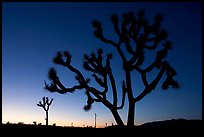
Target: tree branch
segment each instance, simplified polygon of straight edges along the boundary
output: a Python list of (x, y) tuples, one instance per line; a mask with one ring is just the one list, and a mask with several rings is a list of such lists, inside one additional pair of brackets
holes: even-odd
[(152, 38), (148, 39), (147, 41), (151, 41), (152, 40), (153, 41), (154, 39), (154, 44), (152, 46), (146, 45), (143, 47), (150, 50), (152, 50), (156, 49), (157, 45), (158, 47), (159, 41), (156, 39), (154, 38), (150, 39)]
[(141, 75), (143, 83), (145, 86), (145, 87), (149, 86), (149, 84), (147, 80), (146, 73), (146, 72), (139, 67), (140, 66), (134, 65), (133, 68), (138, 71)]
[(162, 77), (165, 71), (165, 65), (166, 65), (164, 61), (162, 64), (162, 67), (160, 71), (155, 79), (155, 80), (152, 81), (149, 86), (146, 86), (142, 93), (135, 98), (134, 97), (134, 102), (138, 102), (139, 101), (143, 98), (153, 90), (154, 90), (156, 86)]
[(117, 107), (117, 109), (122, 109), (124, 107), (125, 97), (125, 96), (127, 92), (127, 88), (124, 81), (122, 83), (122, 101), (121, 106)]
[(119, 24), (118, 16), (115, 14), (114, 13), (111, 17), (111, 20), (114, 26), (114, 29), (117, 35), (120, 35), (121, 31), (120, 33)]
[(84, 87), (81, 85), (76, 85), (70, 88), (66, 88), (62, 89), (58, 88), (57, 84), (55, 83), (51, 83), (50, 86), (46, 84), (48, 83), (45, 82), (45, 89), (51, 92), (57, 92), (61, 94), (66, 94), (64, 93), (70, 92), (71, 93), (78, 89), (82, 89)]
[(100, 91), (99, 91), (95, 88), (90, 86), (86, 86), (85, 89), (89, 91), (96, 97), (98, 102), (102, 102), (103, 104), (109, 108), (112, 108), (114, 106), (105, 98), (104, 98), (100, 95)]
[(113, 106), (116, 107), (117, 107), (117, 91), (114, 77), (111, 70), (109, 71), (108, 72), (108, 76), (109, 76), (112, 88), (113, 96)]

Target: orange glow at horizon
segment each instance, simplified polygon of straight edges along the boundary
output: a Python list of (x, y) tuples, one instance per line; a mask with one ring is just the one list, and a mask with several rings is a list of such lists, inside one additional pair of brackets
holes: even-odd
[[(31, 124), (35, 124), (32, 122), (36, 122), (37, 124), (42, 123), (40, 124), (45, 125), (45, 115), (41, 114), (43, 113), (39, 111), (41, 113), (35, 112), (37, 113), (32, 113), (32, 115), (29, 115), (31, 114), (27, 112), (22, 110), (20, 111), (12, 110), (14, 111), (3, 111), (2, 116), (2, 123), (6, 124), (7, 122), (16, 124), (18, 123)], [(78, 120), (74, 118), (69, 119), (69, 117), (68, 117), (64, 119), (64, 116), (58, 117), (51, 117), (50, 115), (49, 120), (49, 125), (57, 124), (55, 125), (58, 126), (63, 126), (72, 127), (70, 126), (77, 127), (94, 127), (95, 125), (95, 123), (94, 118), (90, 120), (91, 119), (78, 119)], [(97, 120), (96, 118), (96, 127), (99, 128), (104, 128), (106, 125), (106, 123), (108, 127), (109, 126), (113, 124), (116, 124), (111, 121), (105, 121), (102, 119), (98, 118)]]
[[(57, 124), (56, 125), (56, 126), (71, 127), (94, 127), (94, 123), (93, 122), (85, 121), (68, 122), (57, 121), (53, 122), (54, 121), (49, 121), (49, 125)], [(10, 120), (2, 119), (2, 123), (5, 124), (8, 122), (11, 123), (16, 124), (20, 123), (27, 124), (35, 124), (32, 122), (36, 122), (37, 124), (42, 123), (40, 124), (45, 125), (45, 121), (35, 120), (34, 121), (26, 119), (25, 120), (19, 119), (21, 120), (12, 119)], [(106, 123), (104, 124), (98, 123), (96, 126), (96, 128), (102, 128), (106, 127)], [(112, 123), (107, 123), (107, 127), (108, 126), (112, 125)]]

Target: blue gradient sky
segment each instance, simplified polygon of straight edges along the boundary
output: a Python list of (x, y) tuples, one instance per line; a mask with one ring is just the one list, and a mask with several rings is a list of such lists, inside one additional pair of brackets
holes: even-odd
[[(2, 5), (2, 123), (9, 121), (15, 123), (19, 122), (30, 123), (34, 121), (45, 124), (45, 113), (42, 108), (37, 107), (37, 103), (41, 100), (43, 96), (54, 98), (53, 104), (51, 105), (49, 113), (49, 124), (53, 124), (70, 126), (72, 122), (76, 126), (81, 126), (85, 125), (94, 126), (94, 113), (97, 113), (97, 126), (103, 126), (107, 123), (110, 124), (115, 122), (111, 114), (107, 108), (99, 103), (95, 103), (89, 112), (84, 112), (83, 107), (86, 103), (86, 97), (84, 91), (77, 91), (72, 94), (70, 93), (62, 95), (55, 93), (50, 93), (44, 90), (44, 79), (49, 83), (47, 75), (49, 68), (53, 66), (56, 68), (61, 79), (68, 87), (74, 85), (75, 81), (73, 73), (59, 66), (53, 65), (52, 60), (57, 51), (69, 50), (72, 55), (72, 65), (78, 67), (88, 78), (89, 74), (82, 67), (82, 58), (84, 53), (89, 53), (96, 50), (100, 47), (104, 49), (104, 53), (113, 53), (112, 66), (117, 85), (118, 90), (121, 90), (121, 82), (123, 79), (123, 73), (121, 68), (120, 59), (114, 48), (103, 43), (94, 37), (93, 32), (94, 30), (91, 24), (93, 19), (97, 19), (101, 21), (103, 25), (105, 35), (113, 39), (115, 35), (110, 20), (110, 15), (116, 13), (121, 17), (122, 14), (129, 11), (133, 11), (137, 12), (141, 8), (145, 10), (146, 16), (151, 23), (155, 14), (161, 12), (165, 18), (162, 26), (168, 30), (169, 34), (169, 38), (173, 43), (173, 50), (169, 53), (167, 58), (178, 74), (175, 79), (182, 85), (180, 89), (176, 91), (172, 89), (165, 91), (161, 91), (161, 82), (158, 86), (152, 93), (136, 104), (135, 124), (139, 124), (150, 121), (176, 118), (197, 119), (202, 119), (202, 65), (201, 61), (202, 51), (202, 26), (201, 3), (140, 3), (73, 3), (45, 3), (41, 2), (39, 3), (3, 2)], [(140, 77), (134, 74), (133, 87), (137, 95), (142, 87), (140, 84)], [(124, 109), (119, 111), (124, 122), (126, 123), (127, 113), (127, 104)]]

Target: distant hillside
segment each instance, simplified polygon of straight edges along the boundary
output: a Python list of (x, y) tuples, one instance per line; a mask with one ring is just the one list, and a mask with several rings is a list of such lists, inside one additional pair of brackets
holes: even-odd
[(199, 129), (203, 128), (203, 121), (201, 120), (194, 120), (178, 119), (170, 119), (172, 120), (158, 121), (150, 122), (143, 124), (138, 127), (143, 128), (149, 128), (154, 129), (159, 128), (163, 128), (178, 129), (196, 129), (200, 128)]

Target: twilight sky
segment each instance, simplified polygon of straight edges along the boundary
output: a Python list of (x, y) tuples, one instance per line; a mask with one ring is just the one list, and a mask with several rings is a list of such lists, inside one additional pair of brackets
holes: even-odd
[[(57, 93), (51, 93), (44, 90), (44, 80), (49, 83), (47, 75), (50, 67), (56, 68), (60, 78), (66, 86), (70, 87), (76, 84), (73, 73), (60, 66), (55, 65), (52, 61), (57, 51), (69, 50), (72, 55), (72, 64), (78, 68), (87, 77), (91, 75), (82, 68), (82, 58), (85, 53), (91, 53), (99, 48), (103, 48), (105, 53), (113, 53), (112, 66), (118, 90), (121, 91), (121, 83), (124, 78), (120, 59), (114, 48), (109, 45), (103, 43), (92, 35), (94, 30), (91, 23), (95, 19), (100, 20), (103, 26), (104, 34), (111, 39), (115, 37), (113, 26), (110, 20), (110, 16), (115, 13), (121, 17), (124, 12), (135, 11), (135, 13), (140, 9), (144, 9), (149, 22), (152, 23), (154, 15), (160, 12), (164, 15), (163, 27), (168, 30), (169, 34), (168, 39), (172, 41), (173, 45), (173, 50), (169, 52), (167, 59), (177, 72), (176, 80), (180, 83), (181, 88), (177, 90), (170, 88), (166, 91), (162, 91), (160, 82), (156, 89), (142, 100), (136, 104), (135, 113), (135, 125), (156, 120), (163, 120), (176, 118), (197, 119), (202, 119), (202, 54), (202, 26), (201, 3), (159, 3), (155, 2), (151, 3), (147, 2), (143, 3), (115, 3), (99, 3), (101, 2), (93, 3), (75, 3), (69, 2), (65, 3), (59, 2), (36, 3), (30, 2), (26, 3), (18, 2), (2, 2), (2, 122), (6, 123), (7, 121), (15, 123), (21, 122), (30, 123), (34, 121), (45, 124), (45, 114), (44, 110), (36, 105), (44, 96), (54, 99), (49, 111), (49, 124), (57, 123), (57, 125), (70, 126), (72, 122), (76, 126), (94, 126), (94, 113), (97, 113), (97, 127), (105, 126), (105, 123), (109, 124), (115, 123), (114, 119), (108, 109), (100, 103), (94, 103), (91, 110), (86, 113), (83, 109), (87, 98), (83, 90), (76, 91), (72, 94), (70, 93), (62, 95)], [(132, 80), (135, 91), (135, 96), (142, 89), (140, 76), (133, 74), (135, 76)], [(123, 110), (118, 111), (126, 124), (127, 112), (127, 103)], [(119, 97), (119, 105), (121, 99)]]

